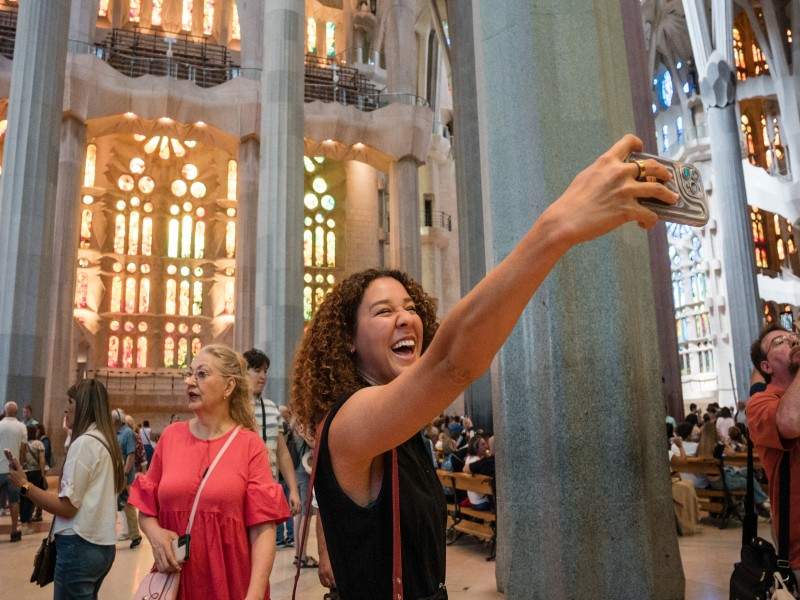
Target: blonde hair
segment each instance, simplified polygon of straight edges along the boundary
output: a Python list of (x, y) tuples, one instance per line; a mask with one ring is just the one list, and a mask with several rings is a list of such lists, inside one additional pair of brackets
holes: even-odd
[(218, 369), (222, 377), (233, 379), (235, 383), (235, 387), (229, 398), (229, 411), (232, 419), (238, 424), (247, 429), (255, 431), (255, 416), (252, 401), (250, 384), (247, 375), (247, 363), (241, 354), (222, 344), (212, 344), (203, 347), (198, 354), (206, 353), (214, 357)]

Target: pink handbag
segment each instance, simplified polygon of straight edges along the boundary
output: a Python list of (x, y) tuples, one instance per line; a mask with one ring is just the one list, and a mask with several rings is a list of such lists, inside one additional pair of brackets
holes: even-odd
[[(180, 572), (164, 573), (156, 571), (150, 571), (139, 585), (132, 600), (177, 600), (180, 586)], [(242, 426), (237, 426), (208, 468), (200, 484), (196, 493), (185, 533), (189, 534), (193, 524), (201, 493), (208, 479), (223, 455), (239, 432)]]

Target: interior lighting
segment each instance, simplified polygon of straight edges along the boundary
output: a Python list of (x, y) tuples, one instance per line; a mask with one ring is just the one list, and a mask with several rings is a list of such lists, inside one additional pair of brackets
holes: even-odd
[(93, 196), (89, 195), (84, 195), (82, 199), (83, 204), (88, 205), (89, 205), (93, 204), (94, 200)]

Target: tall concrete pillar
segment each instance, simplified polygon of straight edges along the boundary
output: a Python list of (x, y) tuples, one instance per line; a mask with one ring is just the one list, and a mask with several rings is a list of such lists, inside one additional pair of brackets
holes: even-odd
[(265, 350), (272, 360), (267, 387), (268, 396), (279, 405), (288, 401), (293, 356), (303, 331), (302, 287), (303, 283), (302, 244), (304, 179), (303, 175), (304, 129), (303, 110), (305, 5), (303, 0), (265, 0), (264, 5), (263, 34), (263, 69), (261, 77), (261, 97), (260, 156), (255, 285), (255, 320), (254, 341), (257, 347)]
[[(405, 271), (419, 281), (422, 269), (421, 264), (418, 179), (418, 165), (413, 157), (402, 157), (391, 165), (389, 175), (390, 233), (390, 266)], [(416, 94), (417, 44), (414, 28), (416, 13), (414, 0), (389, 0), (385, 40), (385, 49), (387, 68), (387, 85), (389, 93), (407, 95), (395, 97), (397, 101), (408, 101)]]
[(262, 65), (263, 44), (268, 43), (263, 39), (265, 12), (265, 0), (236, 0), (240, 19), (241, 41), (241, 54), (242, 76), (255, 80), (259, 78)]
[(70, 11), (69, 38), (70, 52), (77, 54), (85, 53), (88, 51), (89, 45), (93, 44), (94, 40), (99, 4), (99, 0), (72, 0)]
[[(486, 252), (481, 167), (482, 159), (477, 107), (475, 57), (475, 48), (473, 30), (473, 2), (460, 0), (447, 0), (447, 14), (450, 25), (451, 45), (454, 131), (453, 146), (456, 174), (461, 296), (466, 295), (486, 274)], [(489, 431), (493, 431), (492, 406), (492, 369), (468, 387), (464, 394), (465, 412), (471, 416), (475, 426)]]
[(238, 210), (238, 250), (236, 254), (236, 313), (234, 327), (234, 348), (240, 352), (253, 347), (253, 330), (255, 323), (254, 311), (256, 300), (255, 295), (256, 251), (258, 232), (257, 228), (259, 181), (259, 141), (251, 137), (241, 141), (239, 146), (237, 180)]
[[(498, 380), (493, 412), (498, 454), (498, 583), (508, 598), (674, 600), (684, 597), (684, 583), (676, 538), (667, 460), (662, 443), (664, 415), (659, 392), (658, 352), (646, 234), (631, 224), (619, 231), (571, 250), (543, 283), (498, 356)], [(581, 0), (567, 3), (548, 0), (508, 0), (502, 3), (473, 2), (478, 104), (484, 197), (487, 204), (486, 235), (490, 265), (501, 261), (527, 231), (536, 217), (561, 195), (576, 174), (635, 126), (619, 0)], [(513, 78), (507, 76), (509, 56), (517, 57)]]
[(54, 448), (63, 449), (64, 432), (61, 427), (67, 388), (74, 383), (76, 378), (73, 345), (73, 313), (80, 218), (80, 194), (86, 147), (86, 125), (74, 117), (68, 117), (62, 122), (58, 170), (58, 178), (54, 218), (52, 262), (49, 287), (51, 310), (45, 322), (47, 326), (46, 352), (45, 356), (47, 377), (44, 396), (44, 408), (41, 414)]
[(25, 2), (20, 5), (12, 74), (0, 201), (0, 400), (14, 400), (21, 404), (32, 403), (40, 412), (45, 391), (44, 355), (47, 324), (50, 320), (48, 290), (50, 284), (59, 146), (70, 3), (66, 0), (57, 0), (52, 2)]
[(761, 327), (760, 305), (753, 250), (753, 239), (742, 164), (739, 127), (735, 102), (735, 76), (729, 63), (713, 52), (700, 85), (708, 121), (713, 175), (714, 194), (720, 206), (717, 217), (722, 240), (722, 254), (727, 295), (727, 306), (730, 318), (731, 343), (734, 350), (734, 366), (738, 399), (745, 400), (749, 397), (749, 384), (752, 365), (749, 355), (750, 344), (757, 338)]

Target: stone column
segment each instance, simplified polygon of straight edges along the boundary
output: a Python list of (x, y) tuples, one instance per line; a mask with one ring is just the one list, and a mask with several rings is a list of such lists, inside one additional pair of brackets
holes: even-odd
[[(664, 416), (659, 389), (658, 349), (646, 234), (631, 224), (603, 238), (570, 250), (544, 282), (498, 356), (494, 419), (498, 456), (498, 582), (508, 598), (678, 600), (684, 593), (666, 456), (662, 445)], [(485, 224), (490, 264), (496, 264), (513, 248), (539, 214), (557, 199), (577, 173), (634, 126), (631, 92), (619, 0), (580, 0), (566, 4), (544, 0), (508, 0), (502, 3), (473, 2), (480, 146), (483, 157), (482, 180), (488, 215)], [(523, 57), (511, 78), (507, 77), (509, 56)]]
[[(421, 277), (421, 268), (418, 178), (418, 166), (416, 160), (410, 157), (402, 157), (390, 166), (389, 177), (390, 227), (390, 266), (405, 271), (419, 281)], [(408, 101), (416, 92), (417, 44), (414, 28), (416, 3), (412, 0), (390, 0), (386, 7), (388, 11), (385, 41), (388, 89), (390, 94), (405, 94), (410, 96), (396, 100)]]
[(243, 139), (239, 145), (237, 180), (238, 210), (238, 250), (236, 254), (236, 313), (234, 327), (234, 348), (241, 352), (253, 347), (253, 337), (255, 297), (254, 285), (257, 259), (256, 261), (259, 176), (259, 142), (255, 137)]
[(77, 54), (85, 54), (88, 50), (88, 46), (93, 44), (97, 19), (97, 15), (99, 6), (99, 0), (73, 0), (70, 11), (69, 38), (70, 52)]
[(256, 346), (266, 351), (272, 361), (267, 387), (268, 396), (279, 405), (288, 401), (293, 356), (303, 331), (302, 287), (303, 269), (302, 259), (304, 118), (303, 111), (305, 5), (303, 0), (265, 0), (263, 22), (264, 60), (261, 82), (261, 104), (259, 192), (255, 284), (255, 322), (254, 339)]
[(43, 421), (55, 449), (59, 450), (63, 448), (64, 433), (62, 427), (64, 404), (68, 387), (75, 382), (75, 358), (73, 350), (73, 313), (80, 218), (80, 194), (85, 157), (86, 141), (86, 125), (74, 117), (68, 117), (62, 122), (53, 234), (53, 256), (49, 287), (51, 312), (45, 321), (47, 325), (46, 354), (46, 371), (49, 375), (45, 385)]
[(241, 49), (241, 57), (242, 73), (244, 77), (257, 80), (262, 66), (262, 55), (265, 42), (263, 36), (265, 25), (264, 21), (265, 15), (265, 0), (235, 0), (237, 4), (240, 21), (241, 39), (240, 45)]
[(0, 185), (0, 345), (0, 400), (16, 400), (21, 405), (33, 403), (35, 410), (41, 411), (45, 385), (44, 360), (46, 325), (52, 318), (49, 312), (48, 289), (50, 284), (59, 141), (62, 113), (66, 52), (69, 18), (69, 1), (57, 0), (52, 2), (24, 2), (20, 6), (12, 74), (2, 181)]
[[(466, 295), (486, 274), (486, 252), (481, 168), (482, 160), (476, 89), (475, 52), (473, 29), (473, 3), (460, 0), (447, 0), (447, 11), (451, 35), (451, 45), (454, 129), (453, 146), (456, 174), (461, 296)], [(466, 413), (472, 417), (474, 425), (492, 431), (492, 371), (490, 370), (468, 388), (463, 395)]]
[(722, 236), (722, 255), (727, 295), (727, 306), (730, 322), (737, 396), (740, 401), (749, 397), (749, 383), (752, 366), (748, 351), (751, 343), (758, 335), (761, 328), (761, 320), (751, 225), (743, 171), (740, 132), (735, 103), (735, 76), (730, 65), (717, 50), (710, 55), (705, 72), (701, 77), (700, 88), (707, 115), (712, 162), (714, 195), (720, 208), (716, 216)]

